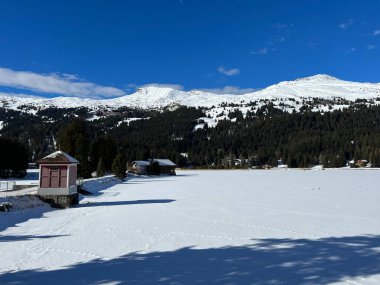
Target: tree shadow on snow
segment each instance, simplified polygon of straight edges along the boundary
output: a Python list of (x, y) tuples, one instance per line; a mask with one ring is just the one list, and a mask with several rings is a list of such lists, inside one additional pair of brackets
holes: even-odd
[(156, 200), (143, 200), (123, 201), (112, 201), (90, 202), (77, 205), (75, 207), (86, 207), (105, 206), (109, 206), (128, 205), (149, 204), (159, 204), (170, 203), (175, 201), (177, 200), (167, 199), (158, 199)]
[(19, 210), (17, 210), (11, 209), (11, 211), (6, 213), (0, 213), (0, 233), (10, 227), (12, 227), (20, 223), (22, 223), (32, 219), (43, 218), (43, 215), (48, 212), (52, 211), (55, 209), (47, 205), (27, 209)]
[(58, 237), (66, 236), (68, 235), (11, 235), (1, 236), (0, 234), (0, 242), (11, 242), (28, 240), (39, 239), (46, 239)]
[(306, 239), (261, 239), (244, 246), (202, 249), (188, 247), (168, 252), (132, 253), (110, 260), (97, 259), (84, 263), (79, 263), (64, 268), (48, 271), (44, 269), (13, 271), (0, 275), (0, 284), (7, 284), (99, 284), (109, 283), (122, 284), (269, 284), (289, 284), (296, 285), (327, 284), (357, 277), (366, 277), (380, 273), (380, 236), (354, 236), (350, 237), (333, 237), (314, 240)]

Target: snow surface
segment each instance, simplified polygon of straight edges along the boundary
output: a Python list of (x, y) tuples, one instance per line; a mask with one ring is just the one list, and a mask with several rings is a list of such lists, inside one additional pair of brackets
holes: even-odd
[(122, 183), (111, 177), (90, 180), (85, 187), (95, 195), (84, 197), (78, 206), (64, 210), (41, 207), (20, 211), (0, 213), (0, 284), (229, 284), (380, 284), (380, 190), (378, 184), (379, 170), (327, 170), (315, 171), (293, 170), (241, 170), (207, 171), (178, 171), (178, 176), (147, 177), (130, 176), (127, 182)]
[[(7, 108), (13, 109), (17, 109), (21, 106), (31, 106), (28, 112), (35, 113), (38, 108), (58, 107), (59, 108), (73, 108), (83, 106), (94, 110), (100, 108), (115, 108), (125, 106), (144, 109), (151, 108), (160, 108), (170, 106), (180, 105), (198, 107), (207, 107), (218, 106), (223, 103), (230, 103), (239, 104), (243, 103), (256, 102), (260, 100), (282, 100), (282, 103), (295, 107), (297, 107), (294, 101), (299, 102), (306, 98), (322, 98), (326, 99), (343, 98), (349, 101), (354, 101), (357, 99), (375, 99), (380, 97), (380, 83), (364, 83), (345, 81), (327, 75), (319, 74), (314, 76), (288, 81), (281, 82), (256, 92), (242, 95), (226, 94), (216, 94), (197, 90), (189, 91), (181, 91), (169, 88), (157, 87), (152, 86), (141, 88), (132, 94), (112, 99), (96, 100), (85, 98), (63, 97), (49, 98), (27, 97), (15, 94), (12, 97), (0, 92), (0, 104)], [(375, 104), (380, 104), (377, 100)], [(329, 111), (327, 106), (325, 111)]]

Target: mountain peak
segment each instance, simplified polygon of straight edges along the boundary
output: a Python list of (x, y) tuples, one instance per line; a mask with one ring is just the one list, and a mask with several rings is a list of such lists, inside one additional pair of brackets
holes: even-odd
[(312, 76), (296, 79), (296, 81), (337, 81), (341, 80), (337, 78), (326, 74), (317, 74)]

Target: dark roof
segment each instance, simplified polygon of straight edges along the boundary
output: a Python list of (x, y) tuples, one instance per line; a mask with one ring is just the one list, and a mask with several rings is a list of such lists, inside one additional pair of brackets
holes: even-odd
[(79, 161), (72, 157), (66, 153), (62, 151), (57, 151), (43, 158), (38, 161), (39, 164), (79, 164)]
[(176, 165), (175, 163), (168, 159), (155, 159), (153, 160), (158, 162), (160, 166), (171, 166), (175, 167)]
[(131, 165), (135, 164), (141, 166), (149, 166), (151, 162), (151, 161), (158, 162), (159, 165), (162, 166), (167, 166), (176, 167), (176, 164), (170, 160), (168, 159), (150, 159), (148, 160), (137, 160), (131, 163)]

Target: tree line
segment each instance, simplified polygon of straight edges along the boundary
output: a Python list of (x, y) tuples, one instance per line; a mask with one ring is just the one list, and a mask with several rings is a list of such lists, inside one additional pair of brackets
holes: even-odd
[[(276, 108), (270, 102), (255, 110), (250, 110), (244, 115), (238, 108), (228, 113), (229, 120), (222, 120), (213, 128), (206, 126), (195, 129), (200, 117), (206, 117), (206, 109), (187, 107), (179, 107), (173, 110), (168, 109), (161, 112), (149, 110), (136, 110), (125, 108), (110, 112), (105, 110), (100, 119), (88, 120), (91, 110), (61, 109), (52, 109), (44, 110), (44, 116), (38, 113), (34, 115), (22, 113), (9, 120), (1, 132), (3, 136), (18, 137), (29, 145), (29, 161), (36, 160), (57, 149), (65, 150), (81, 162), (80, 170), (83, 177), (89, 177), (93, 172), (104, 173), (110, 172), (117, 156), (127, 162), (152, 158), (169, 158), (181, 167), (212, 167), (216, 168), (276, 166), (281, 161), (291, 167), (305, 167), (322, 164), (326, 167), (342, 167), (351, 159), (368, 159), (374, 166), (380, 167), (380, 107), (355, 104), (346, 109), (329, 112), (311, 112), (312, 106), (303, 108), (298, 112), (288, 113)], [(137, 117), (142, 119), (127, 123), (126, 118)], [(17, 112), (0, 110), (0, 118), (6, 112)]]
[(26, 172), (25, 170), (28, 168), (28, 148), (22, 143), (15, 139), (11, 139), (2, 137), (0, 137), (0, 178), (16, 177), (16, 178), (25, 176)]

